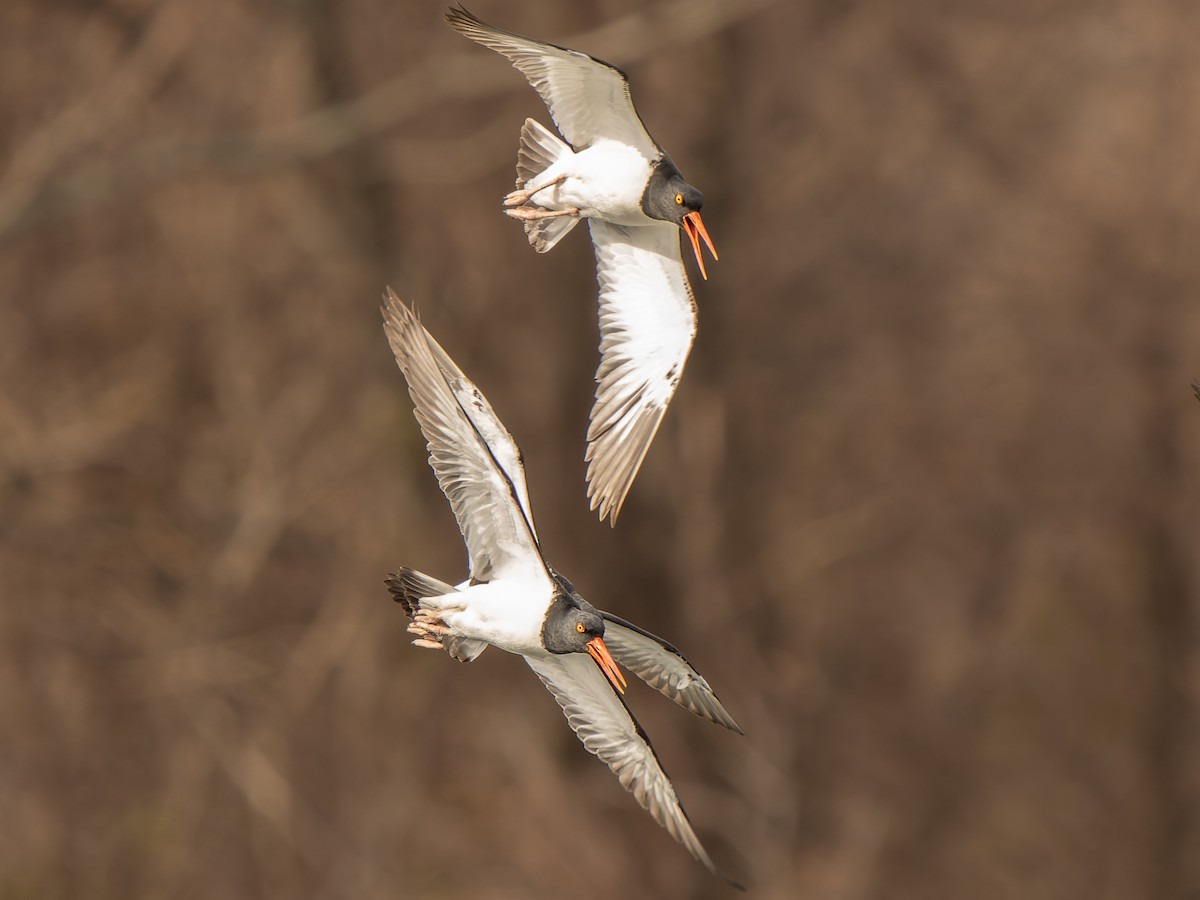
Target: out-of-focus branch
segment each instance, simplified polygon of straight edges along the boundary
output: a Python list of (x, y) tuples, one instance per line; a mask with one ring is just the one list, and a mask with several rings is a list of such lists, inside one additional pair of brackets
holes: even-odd
[(109, 77), (40, 126), (16, 148), (0, 180), (0, 238), (4, 235), (8, 225), (36, 212), (46, 186), (53, 183), (56, 175), (72, 154), (78, 154), (97, 138), (135, 110), (156, 88), (165, 74), (184, 51), (195, 30), (195, 19), (200, 13), (199, 6), (186, 4), (165, 4), (149, 21), (139, 42)]
[[(433, 58), (351, 101), (327, 106), (286, 125), (250, 132), (205, 136), (179, 135), (152, 140), (116, 156), (58, 172), (37, 172), (35, 177), (19, 177), (0, 187), (0, 242), (37, 225), (70, 217), (158, 187), (175, 179), (200, 172), (215, 172), (229, 176), (247, 176), (308, 163), (384, 133), (420, 112), (450, 98), (478, 98), (528, 89), (519, 77), (495, 78), (498, 59), (477, 49)], [(629, 64), (673, 45), (694, 41), (727, 27), (770, 5), (775, 0), (673, 0), (625, 17), (597, 29), (565, 40), (571, 46), (584, 47), (617, 64)]]

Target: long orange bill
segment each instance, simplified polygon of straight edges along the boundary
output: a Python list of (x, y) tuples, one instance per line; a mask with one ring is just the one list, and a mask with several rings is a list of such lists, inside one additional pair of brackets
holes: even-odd
[(587, 643), (586, 647), (589, 653), (613, 686), (619, 693), (623, 694), (627, 683), (601, 637), (597, 637)]
[(701, 237), (716, 261), (719, 258), (698, 211), (694, 211), (684, 216), (683, 221), (684, 228), (690, 240), (703, 277), (707, 281), (707, 276), (703, 259), (701, 255), (700, 239)]

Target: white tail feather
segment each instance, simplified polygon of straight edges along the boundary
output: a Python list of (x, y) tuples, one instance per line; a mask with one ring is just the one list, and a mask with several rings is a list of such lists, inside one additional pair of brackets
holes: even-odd
[[(535, 120), (527, 118), (521, 130), (516, 170), (517, 174), (516, 187), (521, 190), (531, 183), (542, 173), (561, 158), (574, 152), (571, 147)], [(530, 244), (539, 253), (546, 253), (581, 220), (571, 215), (530, 221), (525, 223), (525, 231)]]

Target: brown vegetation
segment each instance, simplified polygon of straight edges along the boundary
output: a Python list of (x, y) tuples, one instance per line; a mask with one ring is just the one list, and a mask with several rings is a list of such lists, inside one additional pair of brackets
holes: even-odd
[(411, 646), (381, 579), (402, 562), (451, 580), (465, 571), (461, 542), (433, 476), (379, 322), (379, 293), (391, 283), (487, 394), (523, 447), (546, 553), (591, 601), (669, 637), (706, 674), (749, 737), (724, 734), (645, 690), (631, 698), (712, 854), (763, 898), (1195, 898), (1200, 891), (1199, 412), (1189, 382), (1200, 373), (1200, 10), (1184, 2), (950, 3), (595, 0), (584, 4), (476, 0), (471, 9), (495, 23), (589, 50), (628, 68), (645, 120), (706, 199), (704, 215), (722, 257), (697, 289), (701, 330), (680, 390), (615, 531), (586, 510), (582, 451), (596, 355), (593, 259), (583, 230), (543, 257), (499, 211), (525, 115), (548, 121), (540, 100), (505, 62), (444, 28), (436, 2), (6, 0), (0, 21), (0, 898), (726, 897), (573, 739), (551, 698), (519, 661), (493, 650), (468, 667)]

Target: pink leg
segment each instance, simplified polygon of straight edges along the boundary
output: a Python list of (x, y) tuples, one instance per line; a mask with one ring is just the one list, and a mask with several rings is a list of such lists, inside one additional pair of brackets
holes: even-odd
[(532, 190), (526, 189), (518, 189), (506, 195), (503, 201), (503, 205), (508, 208), (521, 206), (529, 202), (539, 192), (546, 189), (563, 183), (567, 179), (565, 174)]

